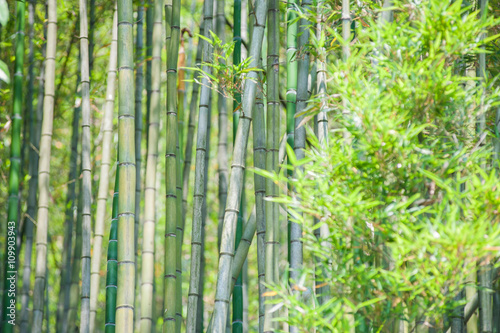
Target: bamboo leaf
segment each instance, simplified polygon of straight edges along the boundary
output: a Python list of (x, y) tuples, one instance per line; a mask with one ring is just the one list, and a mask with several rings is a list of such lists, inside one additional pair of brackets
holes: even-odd
[[(8, 84), (10, 83), (10, 76), (7, 64), (0, 60), (0, 79)], [(1, 8), (0, 11), (1, 13)]]
[(7, 23), (9, 20), (9, 12), (8, 5), (6, 0), (0, 0), (0, 25), (4, 27), (5, 27)]

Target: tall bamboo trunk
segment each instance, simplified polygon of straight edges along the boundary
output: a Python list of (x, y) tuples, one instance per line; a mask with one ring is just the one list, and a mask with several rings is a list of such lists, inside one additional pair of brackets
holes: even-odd
[[(293, 149), (294, 144), (295, 115), (297, 92), (297, 71), (298, 67), (297, 56), (297, 34), (298, 24), (296, 10), (297, 12), (298, 0), (288, 1), (287, 10), (287, 47), (286, 52), (287, 68), (287, 73), (286, 78), (287, 82), (286, 99), (287, 103), (286, 108), (286, 128), (288, 145)], [(287, 216), (288, 238), (288, 261), (290, 265), (290, 269), (293, 269), (291, 263), (291, 225), (290, 216)], [(287, 175), (289, 178), (293, 176), (293, 170), (288, 168)], [(291, 166), (290, 159), (287, 159), (287, 164)], [(291, 187), (289, 183), (288, 187), (288, 191), (291, 191)]]
[(8, 201), (6, 246), (4, 254), (5, 263), (3, 303), (3, 314), (2, 323), (3, 331), (12, 333), (15, 325), (16, 300), (15, 296), (17, 287), (17, 245), (19, 214), (19, 187), (21, 172), (21, 128), (22, 122), (24, 67), (24, 42), (25, 36), (24, 32), (25, 22), (25, 2), (16, 1), (16, 25), (15, 60), (14, 89), (14, 96), (12, 118), (12, 135), (10, 157), (9, 184), (9, 197)]
[[(315, 118), (315, 123), (316, 135), (321, 145), (326, 147), (328, 140), (328, 123), (327, 114), (325, 110), (327, 107), (327, 94), (326, 90), (327, 74), (326, 67), (327, 55), (324, 47), (319, 49), (319, 56), (316, 62), (317, 64), (317, 72), (316, 70), (317, 83), (316, 87), (318, 96), (320, 99), (320, 112)], [(326, 10), (324, 1), (318, 1), (317, 7), (318, 15), (318, 22), (316, 25), (316, 36), (318, 40), (321, 40), (325, 35), (326, 16), (325, 14)]]
[[(258, 284), (259, 292), (259, 332), (262, 333), (264, 328), (264, 315), (265, 311), (264, 307), (265, 277), (265, 231), (266, 226), (265, 219), (265, 204), (264, 200), (265, 192), (265, 178), (255, 172), (254, 177), (255, 200), (256, 212), (257, 244)], [(253, 129), (254, 165), (254, 167), (263, 170), (265, 169), (266, 149), (265, 112), (265, 108), (263, 99), (262, 86), (259, 84), (255, 106)], [(259, 55), (258, 69), (261, 67), (261, 59)], [(246, 228), (248, 228), (248, 223)]]
[(172, 1), (168, 0), (165, 6), (165, 14), (167, 37), (167, 94), (166, 117), (166, 167), (165, 171), (166, 185), (166, 217), (165, 240), (165, 268), (163, 332), (179, 332), (181, 323), (181, 314), (175, 311), (179, 309), (178, 302), (181, 296), (177, 294), (177, 280), (180, 275), (178, 268), (177, 261), (180, 244), (176, 239), (182, 235), (181, 226), (177, 226), (181, 221), (176, 218), (182, 212), (178, 211), (177, 190), (177, 183), (180, 173), (177, 172), (177, 166), (179, 161), (178, 146), (177, 96), (177, 71), (178, 51), (180, 36), (180, 2), (177, 0)]
[[(243, 332), (243, 301), (242, 276), (240, 275), (237, 279), (233, 293), (232, 312), (232, 331), (239, 333)], [(235, 43), (233, 54), (233, 64), (237, 66), (241, 63), (242, 43), (241, 29), (242, 23), (242, 0), (235, 0), (234, 5), (233, 22), (234, 20), (233, 31), (233, 40)], [(237, 91), (234, 96), (233, 105), (233, 146), (240, 116), (241, 100), (241, 94)], [(243, 228), (242, 221), (242, 216), (244, 204), (244, 185), (245, 181), (243, 179), (242, 201), (239, 209), (236, 226), (235, 244), (235, 248), (237, 248), (240, 242)], [(225, 204), (222, 208), (220, 209), (225, 209)], [(222, 224), (220, 228), (222, 232)]]
[(30, 142), (29, 157), (29, 187), (27, 209), (26, 215), (24, 220), (25, 230), (25, 248), (23, 264), (22, 287), (20, 294), (21, 298), (20, 331), (23, 332), (28, 330), (29, 320), (29, 295), (31, 283), (31, 268), (32, 256), (34, 223), (37, 207), (38, 165), (38, 155), (42, 115), (42, 110), (43, 100), (39, 97), (43, 97), (43, 65), (40, 72), (40, 77), (38, 89), (38, 103), (35, 111), (33, 107), (33, 87), (35, 78), (34, 75), (34, 49), (33, 45), (35, 13), (35, 4), (34, 0), (30, 0), (28, 4), (30, 30), (29, 35), (29, 86), (27, 99), (30, 119), (29, 124), (29, 138)]
[[(202, 223), (203, 217), (202, 210), (206, 192), (205, 185), (205, 175), (206, 161), (205, 157), (207, 144), (207, 132), (210, 95), (210, 87), (207, 78), (203, 77), (201, 85), (201, 92), (199, 109), (197, 139), (195, 176), (193, 212), (191, 252), (191, 268), (187, 313), (187, 326), (186, 331), (190, 333), (196, 331), (196, 323), (198, 315), (198, 299), (200, 296), (200, 285), (202, 241)], [(205, 0), (204, 5), (204, 37), (211, 39), (213, 4), (213, 0)], [(209, 64), (212, 60), (212, 47), (208, 42), (203, 42), (203, 61)], [(211, 67), (204, 65), (203, 72), (211, 74)]]
[(57, 0), (48, 0), (47, 46), (45, 68), (45, 83), (43, 117), (40, 143), (38, 179), (39, 179), (39, 196), (37, 217), (36, 248), (36, 257), (35, 282), (33, 300), (34, 304), (33, 309), (33, 317), (32, 332), (37, 333), (42, 332), (43, 309), (47, 267), (46, 263), (47, 251), (48, 210), (50, 198), (49, 177), (50, 179), (50, 161), (53, 118), (55, 68), (56, 45), (57, 35)]
[(117, 235), (118, 245), (118, 277), (116, 309), (116, 330), (121, 333), (133, 332), (135, 286), (135, 196), (136, 180), (135, 151), (135, 113), (134, 106), (135, 102), (134, 89), (133, 33), (133, 8), (131, 0), (118, 0), (118, 48), (119, 90), (118, 145), (120, 194), (118, 208), (118, 231)]
[[(70, 298), (71, 274), (71, 268), (73, 240), (73, 232), (77, 205), (76, 202), (76, 192), (78, 160), (79, 125), (80, 121), (81, 106), (80, 104), (73, 108), (72, 134), (71, 143), (70, 168), (68, 179), (68, 187), (66, 201), (64, 240), (64, 247), (66, 251), (64, 254), (64, 268), (61, 279), (59, 298), (58, 302), (57, 323), (58, 330), (65, 332), (67, 328), (67, 315), (69, 307)], [(76, 85), (75, 95), (79, 97), (80, 78), (79, 73)]]
[(113, 117), (115, 98), (116, 66), (117, 64), (117, 14), (115, 9), (113, 16), (112, 37), (110, 48), (110, 53), (107, 82), (105, 105), (102, 130), (103, 130), (102, 153), (99, 187), (97, 201), (96, 217), (91, 266), (90, 321), (90, 331), (94, 333), (96, 314), (97, 316), (97, 302), (99, 293), (101, 260), (102, 254), (102, 246), (104, 234), (108, 195), (109, 189), (109, 175), (111, 163), (111, 157), (113, 130)]
[[(213, 325), (213, 332), (222, 332), (226, 323), (230, 291), (232, 264), (235, 247), (235, 242), (236, 222), (240, 206), (242, 192), (245, 160), (248, 138), (257, 89), (259, 76), (257, 71), (252, 71), (246, 75), (248, 79), (245, 81), (242, 108), (242, 112), (238, 126), (233, 153), (233, 162), (231, 168), (231, 172), (223, 227), (216, 292)], [(258, 61), (261, 53), (267, 9), (267, 4), (264, 0), (257, 3), (255, 8), (256, 18), (252, 34), (253, 38), (251, 44), (249, 55), (251, 58), (250, 67), (257, 67)]]
[[(267, 42), (268, 40), (267, 59), (267, 115), (266, 148), (266, 170), (273, 173), (278, 171), (278, 154), (280, 121), (279, 80), (279, 9), (277, 0), (269, 0), (268, 16), (269, 20)], [(266, 191), (265, 198), (268, 199), (265, 203), (266, 225), (266, 249), (265, 280), (268, 285), (276, 285), (279, 281), (279, 268), (278, 264), (280, 235), (279, 214), (279, 207), (277, 203), (268, 200), (275, 199), (279, 194), (278, 185), (269, 177), (266, 181)], [(273, 304), (266, 304), (265, 309), (264, 332), (271, 332), (277, 329), (277, 323), (273, 320), (279, 315), (278, 311), (271, 311)]]
[(147, 83), (151, 85), (151, 91), (148, 101), (148, 107), (150, 107), (148, 129), (147, 155), (146, 162), (144, 200), (145, 204), (143, 228), (141, 280), (141, 305), (140, 307), (141, 315), (140, 324), (142, 333), (151, 332), (153, 317), (153, 303), (154, 265), (155, 241), (156, 209), (156, 178), (157, 170), (160, 111), (161, 107), (160, 103), (161, 73), (161, 52), (163, 43), (162, 38), (162, 20), (163, 0), (156, 0), (154, 4), (152, 17), (153, 25), (151, 41), (151, 56), (150, 67), (148, 63)]
[[(218, 118), (218, 154), (217, 158), (218, 166), (218, 183), (219, 187), (218, 192), (219, 203), (218, 222), (218, 248), (220, 248), (220, 244), (223, 220), (224, 216), (224, 211), (227, 198), (228, 164), (227, 146), (228, 134), (227, 132), (228, 128), (227, 103), (225, 96), (220, 92), (217, 96)], [(218, 0), (217, 3), (216, 26), (216, 34), (224, 44), (226, 40), (225, 31), (225, 16), (224, 12), (225, 2), (224, 0)]]
[(140, 300), (141, 296), (140, 289), (139, 258), (139, 248), (138, 244), (140, 227), (140, 214), (141, 192), (142, 181), (141, 179), (142, 157), (142, 148), (141, 150), (143, 123), (142, 108), (143, 74), (143, 63), (144, 58), (143, 53), (143, 30), (144, 8), (144, 0), (141, 0), (137, 13), (136, 32), (135, 55), (136, 66), (135, 89), (135, 151), (136, 173), (135, 204), (135, 240), (134, 244), (135, 248), (136, 274), (135, 320), (136, 329), (139, 329), (140, 317)]
[(112, 212), (107, 257), (106, 293), (105, 318), (105, 333), (115, 333), (116, 313), (117, 287), (117, 250), (118, 246), (117, 241), (118, 208), (119, 190), (119, 162), (117, 161), (116, 166), (117, 166), (115, 178), (114, 192), (112, 202)]
[[(154, 0), (147, 0), (146, 21), (146, 75), (145, 79), (146, 97), (146, 124), (149, 124), (150, 111), (151, 107), (151, 100), (152, 88), (151, 84), (152, 70), (152, 57), (153, 41), (152, 34), (153, 36), (154, 16)], [(146, 146), (148, 146), (149, 138), (149, 131), (146, 131)]]
[(80, 331), (82, 333), (88, 333), (90, 330), (90, 272), (91, 250), (91, 185), (92, 181), (91, 176), (91, 158), (90, 154), (91, 148), (91, 135), (90, 86), (89, 63), (87, 8), (87, 0), (80, 0), (80, 49), (81, 71), (82, 107), (82, 205), (82, 244), (81, 271), (82, 273)]
[[(183, 182), (183, 215), (186, 216), (187, 206), (187, 199), (189, 192), (189, 181), (191, 168), (192, 150), (193, 149), (194, 133), (196, 121), (196, 110), (198, 106), (199, 89), (200, 85), (196, 83), (199, 79), (201, 73), (197, 72), (194, 75), (194, 79), (190, 103), (188, 119), (188, 128), (186, 138), (186, 144), (184, 156), (184, 161), (182, 178)], [(198, 69), (201, 65), (202, 51), (203, 42), (198, 42), (195, 62)], [(204, 35), (204, 30), (203, 25), (203, 21), (200, 26), (200, 35)]]

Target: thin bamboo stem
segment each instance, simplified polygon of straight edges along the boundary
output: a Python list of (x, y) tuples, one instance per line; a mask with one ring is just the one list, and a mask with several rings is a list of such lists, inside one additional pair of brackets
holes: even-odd
[(110, 54), (107, 78), (106, 98), (105, 103), (102, 129), (103, 133), (102, 148), (102, 158), (99, 181), (99, 186), (97, 200), (96, 218), (93, 245), (93, 250), (91, 262), (91, 282), (90, 305), (90, 331), (94, 332), (97, 309), (97, 300), (99, 292), (99, 288), (102, 246), (104, 234), (107, 203), (109, 188), (109, 174), (111, 163), (111, 151), (113, 131), (113, 116), (115, 100), (115, 88), (117, 65), (117, 14), (115, 9), (113, 16), (112, 37), (110, 48)]
[(50, 194), (49, 182), (50, 174), (50, 162), (54, 104), (55, 61), (56, 53), (57, 29), (57, 0), (48, 0), (47, 46), (45, 68), (45, 82), (43, 116), (40, 144), (38, 179), (39, 179), (39, 196), (37, 217), (36, 248), (36, 255), (35, 282), (33, 300), (33, 317), (32, 332), (37, 333), (42, 331), (44, 296), (46, 281), (47, 266), (46, 262), (47, 254), (48, 206), (49, 208)]
[(118, 265), (117, 258), (117, 241), (118, 215), (119, 183), (119, 163), (117, 160), (114, 190), (112, 202), (112, 212), (108, 247), (107, 254), (106, 294), (105, 319), (105, 333), (115, 333), (116, 317), (117, 284), (117, 269)]
[[(280, 119), (279, 80), (279, 9), (277, 0), (268, 0), (269, 5), (268, 12), (269, 22), (268, 27), (267, 70), (267, 110), (266, 155), (266, 170), (273, 173), (278, 172), (278, 154)], [(272, 179), (268, 178), (266, 180), (265, 208), (266, 220), (266, 227), (265, 246), (266, 250), (265, 279), (267, 285), (276, 285), (279, 281), (279, 252), (280, 240), (279, 207), (276, 202), (271, 201), (279, 196), (279, 189), (277, 184)], [(265, 304), (264, 332), (274, 332), (277, 328), (277, 323), (273, 320), (279, 315), (279, 311), (271, 311), (273, 304)]]
[(152, 17), (151, 58), (150, 65), (148, 71), (148, 78), (151, 89), (150, 95), (148, 99), (150, 109), (149, 114), (147, 152), (144, 197), (145, 206), (143, 228), (141, 283), (141, 304), (140, 308), (141, 314), (140, 324), (141, 328), (141, 332), (151, 332), (153, 317), (153, 299), (154, 269), (155, 241), (156, 211), (156, 183), (158, 152), (159, 128), (161, 104), (160, 102), (161, 76), (161, 52), (163, 43), (162, 36), (162, 13), (163, 1), (157, 0), (154, 3)]
[[(167, 8), (170, 1), (167, 0), (166, 11), (167, 28), (170, 23), (170, 41), (167, 45), (167, 98), (166, 115), (167, 119), (166, 154), (166, 167), (165, 171), (167, 199), (166, 205), (167, 213), (166, 217), (165, 242), (165, 304), (164, 323), (163, 328), (164, 332), (173, 332), (171, 325), (171, 319), (173, 314), (175, 331), (180, 333), (182, 318), (182, 298), (180, 294), (182, 274), (181, 260), (181, 242), (183, 230), (182, 223), (181, 172), (177, 169), (180, 164), (177, 107), (177, 71), (180, 34), (180, 0), (172, 0), (171, 9)], [(167, 277), (172, 273), (176, 275), (174, 279)], [(174, 251), (171, 251), (171, 242), (174, 242)]]
[(27, 209), (26, 215), (24, 219), (25, 231), (25, 245), (23, 267), (21, 297), (20, 331), (24, 332), (28, 330), (29, 320), (29, 297), (32, 267), (31, 269), (32, 258), (34, 221), (37, 207), (38, 167), (39, 156), (38, 155), (42, 115), (42, 107), (43, 103), (40, 98), (43, 94), (43, 65), (41, 69), (38, 91), (38, 102), (36, 112), (33, 107), (33, 87), (35, 78), (34, 75), (34, 48), (33, 44), (34, 34), (35, 8), (36, 4), (34, 0), (30, 0), (28, 4), (28, 17), (30, 29), (29, 36), (29, 83), (27, 100), (30, 120), (29, 129), (29, 138), (30, 142), (29, 157), (29, 177), (30, 175)]
[(118, 0), (118, 50), (119, 96), (118, 139), (119, 173), (119, 184), (120, 192), (118, 208), (118, 231), (117, 235), (118, 245), (118, 278), (116, 308), (116, 330), (121, 333), (133, 332), (135, 288), (135, 198), (136, 179), (135, 152), (135, 97), (133, 92), (134, 88), (133, 34), (133, 8), (131, 0)]
[[(190, 280), (187, 313), (187, 323), (186, 332), (191, 333), (196, 331), (196, 325), (198, 314), (198, 299), (200, 296), (200, 280), (202, 257), (202, 238), (203, 228), (202, 224), (203, 216), (202, 212), (205, 199), (205, 177), (206, 159), (205, 159), (207, 143), (209, 114), (210, 88), (208, 80), (205, 75), (202, 80), (198, 120), (195, 177), (193, 211), (193, 224), (192, 228)], [(204, 37), (211, 38), (210, 31), (212, 30), (213, 0), (205, 0), (204, 5)], [(212, 62), (212, 47), (209, 43), (203, 42), (203, 59), (206, 64)], [(211, 74), (211, 67), (204, 65), (202, 70), (206, 73)], [(186, 162), (188, 156), (186, 152)]]
[(24, 32), (25, 22), (25, 1), (16, 1), (16, 30), (15, 55), (15, 68), (13, 92), (14, 96), (12, 116), (12, 137), (10, 151), (10, 159), (7, 221), (4, 258), (5, 264), (3, 301), (2, 322), (3, 331), (8, 332), (13, 332), (15, 324), (16, 310), (17, 271), (17, 255), (18, 248), (17, 243), (19, 223), (19, 199), (20, 181), (22, 169), (21, 150), (21, 135), (23, 99), (24, 67), (24, 42), (25, 36)]
[[(252, 113), (255, 102), (259, 76), (257, 71), (252, 71), (247, 74), (244, 90), (242, 108), (242, 112), (238, 126), (233, 153), (233, 162), (231, 166), (231, 172), (223, 227), (216, 292), (214, 313), (213, 328), (213, 332), (222, 332), (226, 324), (226, 320), (230, 293), (230, 283), (233, 259), (235, 247), (235, 240), (236, 222), (240, 207), (243, 185), (242, 183), (244, 174), (246, 150), (252, 117)], [(255, 8), (256, 16), (255, 24), (253, 28), (253, 37), (249, 54), (251, 58), (250, 67), (257, 67), (262, 48), (267, 9), (267, 4), (264, 0), (257, 3)]]
[(82, 281), (81, 290), (81, 306), (80, 329), (80, 333), (86, 333), (90, 332), (90, 287), (91, 245), (91, 185), (92, 181), (91, 176), (91, 134), (90, 85), (89, 48), (87, 14), (87, 0), (80, 0), (80, 49), (81, 71), (82, 112), (82, 190), (82, 246), (81, 269), (82, 273), (81, 277)]
[(141, 191), (142, 181), (141, 177), (142, 159), (142, 151), (141, 147), (142, 141), (143, 122), (142, 107), (143, 79), (143, 62), (144, 58), (143, 47), (143, 38), (144, 0), (141, 0), (137, 13), (136, 31), (135, 52), (136, 69), (135, 86), (135, 151), (136, 173), (135, 204), (135, 242), (136, 282), (135, 315), (135, 325), (138, 330), (140, 323), (140, 306), (141, 295), (140, 290), (141, 286), (140, 279), (140, 270), (138, 269), (140, 260), (138, 243), (140, 230), (140, 217)]

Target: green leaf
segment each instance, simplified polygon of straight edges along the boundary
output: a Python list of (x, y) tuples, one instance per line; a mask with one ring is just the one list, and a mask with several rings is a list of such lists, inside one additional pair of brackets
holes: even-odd
[[(0, 60), (0, 79), (8, 84), (10, 84), (10, 76), (7, 64)], [(1, 1), (3, 0), (0, 0)]]
[(6, 0), (0, 0), (0, 25), (4, 27), (5, 27), (7, 23), (9, 20), (9, 12), (8, 5)]

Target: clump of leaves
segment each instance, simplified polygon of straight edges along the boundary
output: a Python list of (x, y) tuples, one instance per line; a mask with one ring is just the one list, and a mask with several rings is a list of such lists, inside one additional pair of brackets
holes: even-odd
[[(251, 57), (244, 59), (237, 65), (232, 63), (232, 57), (235, 45), (234, 41), (223, 43), (219, 37), (214, 32), (210, 31), (212, 37), (211, 39), (201, 35), (197, 36), (213, 46), (213, 58), (209, 61), (202, 61), (200, 68), (186, 67), (186, 69), (200, 72), (201, 76), (207, 79), (209, 83), (209, 87), (226, 98), (234, 98), (235, 94), (243, 94), (243, 81), (249, 79), (244, 76), (251, 71), (261, 71), (263, 70), (255, 67), (249, 67), (252, 61)], [(211, 68), (211, 74), (202, 69), (205, 65)], [(203, 84), (200, 80), (195, 82), (199, 84)], [(192, 82), (195, 80), (188, 80)]]
[[(303, 280), (273, 287), (278, 296), (277, 305), (288, 309), (289, 317), (281, 319), (303, 331), (346, 332), (352, 324), (349, 315), (354, 315), (357, 332), (386, 331), (402, 322), (411, 331), (419, 321), (443, 330), (445, 324), (442, 319), (460, 304), (453, 299), (463, 288), (467, 276), (480, 264), (497, 262), (496, 250), (500, 244), (499, 216), (500, 194), (499, 179), (495, 170), (484, 163), (491, 157), (492, 145), (485, 133), (475, 133), (475, 121), (480, 114), (495, 112), (499, 94), (488, 82), (463, 86), (470, 79), (456, 73), (457, 63), (485, 51), (478, 36), (498, 23), (498, 19), (479, 20), (477, 13), (462, 7), (460, 1), (427, 0), (419, 2), (399, 1), (394, 23), (379, 24), (368, 18), (369, 26), (357, 31), (358, 39), (348, 61), (329, 63), (329, 121), (333, 124), (327, 147), (322, 147), (311, 132), (309, 136), (312, 148), (305, 159), (297, 161), (289, 148), (288, 155), (294, 167), (301, 165), (305, 171), (297, 169), (294, 178), (257, 171), (282, 183), (291, 182), (295, 191), (278, 199), (287, 205), (295, 220), (303, 225), (305, 253), (315, 259), (304, 260)], [(313, 279), (327, 284), (326, 303), (320, 306)], [(314, 98), (305, 114), (310, 118), (319, 111)], [(319, 227), (327, 230), (319, 240), (314, 233)], [(484, 41), (491, 43), (497, 36)], [(304, 292), (292, 293), (292, 288)]]

